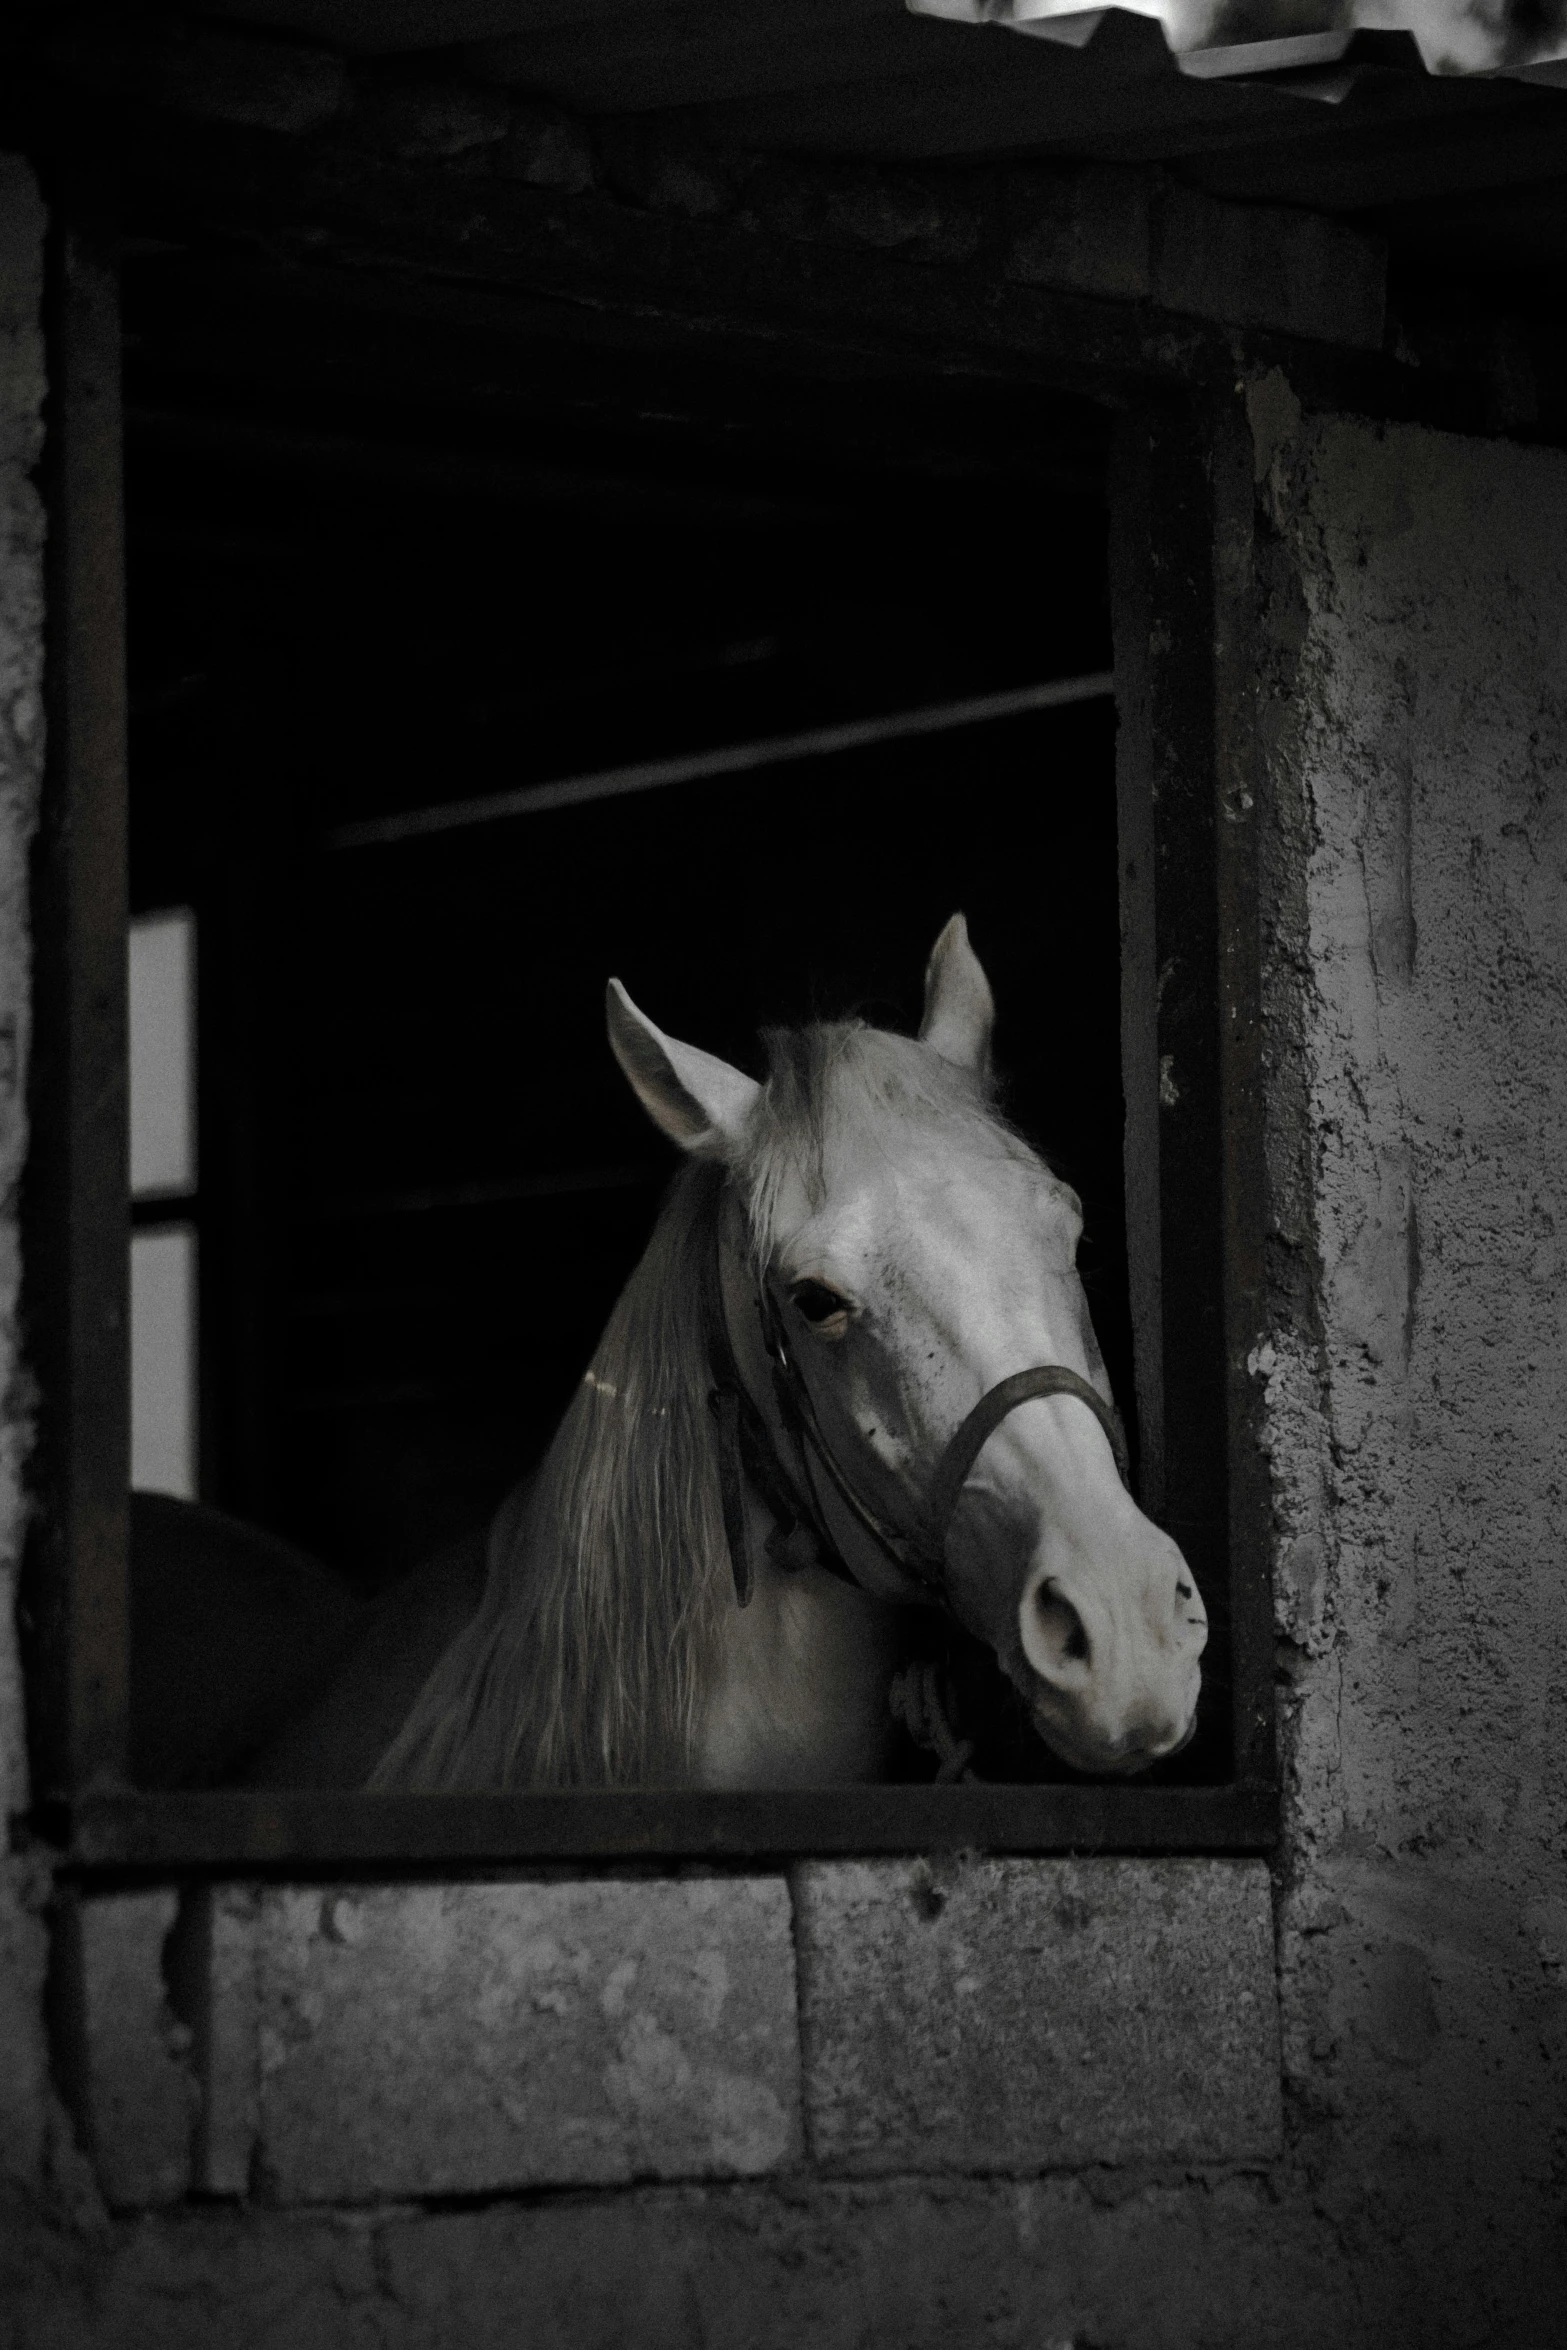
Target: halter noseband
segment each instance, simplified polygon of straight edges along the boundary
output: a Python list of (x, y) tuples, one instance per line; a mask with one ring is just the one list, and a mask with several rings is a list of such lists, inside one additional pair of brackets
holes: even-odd
[(768, 1552), (785, 1567), (815, 1562), (848, 1581), (857, 1583), (824, 1519), (811, 1466), (813, 1455), (858, 1525), (897, 1569), (937, 1602), (946, 1602), (946, 1542), (958, 1502), (978, 1455), (1001, 1422), (1027, 1400), (1064, 1394), (1089, 1406), (1109, 1439), (1121, 1482), (1130, 1484), (1125, 1433), (1118, 1413), (1087, 1380), (1063, 1365), (1045, 1364), (1018, 1371), (989, 1389), (965, 1417), (944, 1448), (917, 1528), (908, 1532), (889, 1525), (859, 1493), (825, 1436), (808, 1387), (790, 1349), (780, 1313), (765, 1278), (758, 1284), (756, 1302), (763, 1341), (771, 1362), (775, 1401), (800, 1455), (803, 1493), (778, 1459), (767, 1423), (738, 1370), (723, 1297), (721, 1217), (716, 1204), (703, 1298), (714, 1387), (709, 1400), (718, 1422), (720, 1479), (725, 1523), (738, 1603), (747, 1604), (754, 1586), (740, 1472), (743, 1466), (777, 1523)]

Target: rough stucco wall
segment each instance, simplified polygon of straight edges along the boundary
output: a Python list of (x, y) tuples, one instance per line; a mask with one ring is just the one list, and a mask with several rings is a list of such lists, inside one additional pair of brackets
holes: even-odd
[[(30, 1401), (19, 1351), (18, 1189), (26, 1145), (25, 1091), (28, 1041), (28, 847), (35, 824), (43, 749), (43, 508), (31, 476), (41, 454), (44, 357), (40, 318), (44, 214), (36, 183), (23, 162), (0, 154), (0, 1823), (26, 1808), (27, 1792), (20, 1677), (15, 1634), (15, 1591), (25, 1520), (22, 1478), (31, 1424)], [(49, 2106), (40, 2005), (46, 1942), (38, 1910), (42, 1886), (35, 1872), (0, 1850), (0, 2182), (33, 2185), (43, 2173)]]
[(1273, 818), (1269, 989), (1278, 1337), (1263, 1353), (1280, 1520), (1277, 1573), (1291, 1821), (1281, 1925), (1286, 2074), (1304, 2183), (1347, 2256), (1430, 2342), (1551, 2339), (1567, 2287), (1567, 1889), (1562, 1872), (1567, 1680), (1567, 1266), (1567, 460), (1558, 454), (1301, 416), (1277, 377), (1254, 388), (1271, 669), (1262, 712)]

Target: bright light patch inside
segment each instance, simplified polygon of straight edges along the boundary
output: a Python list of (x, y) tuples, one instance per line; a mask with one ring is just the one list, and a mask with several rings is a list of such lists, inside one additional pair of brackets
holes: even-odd
[(197, 1248), (195, 1231), (187, 1224), (136, 1232), (131, 1241), (130, 1290), (131, 1356), (131, 1481), (134, 1488), (197, 1498)]
[[(180, 1201), (192, 1198), (197, 1184), (196, 1027), (196, 927), (188, 908), (132, 921), (128, 933), (129, 1174), (132, 1200)], [(130, 1254), (131, 1486), (194, 1500), (198, 1491), (198, 1240), (193, 1222), (174, 1221), (134, 1232)]]
[(195, 1095), (195, 922), (190, 911), (182, 909), (132, 922), (129, 935), (129, 1081), (130, 1179), (133, 1198), (186, 1195), (195, 1188), (196, 1176)]

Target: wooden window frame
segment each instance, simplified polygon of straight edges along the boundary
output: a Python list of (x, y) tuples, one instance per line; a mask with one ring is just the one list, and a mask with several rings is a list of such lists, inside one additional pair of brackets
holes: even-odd
[(1262, 1334), (1264, 1220), (1256, 819), (1236, 713), (1245, 710), (1242, 580), (1224, 577), (1225, 512), (1250, 511), (1249, 459), (1221, 393), (1151, 382), (1100, 387), (1121, 409), (1111, 461), (1128, 1240), (1145, 1502), (1177, 1533), (1197, 1527), (1228, 1561), (1225, 1591), (1209, 1595), (1228, 1614), (1234, 1774), (1224, 1785), (887, 1786), (733, 1793), (657, 1789), (417, 1796), (275, 1791), (151, 1792), (129, 1786), (128, 1405), (125, 959), (127, 795), (119, 305), (113, 238), (88, 209), (65, 210), (50, 268), (50, 751), (35, 875), (34, 1143), (24, 1208), (31, 1341), (42, 1401), (35, 1481), (40, 1498), (25, 1588), (36, 1830), (88, 1877), (181, 1873), (460, 1872), (474, 1867), (974, 1849), (1002, 1852), (1260, 1852), (1276, 1841), (1268, 1491), (1248, 1361)]

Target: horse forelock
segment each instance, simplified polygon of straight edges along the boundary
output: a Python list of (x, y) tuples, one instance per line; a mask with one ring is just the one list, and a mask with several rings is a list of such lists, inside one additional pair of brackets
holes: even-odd
[(749, 1125), (742, 1163), (734, 1170), (745, 1197), (752, 1251), (760, 1266), (773, 1254), (780, 1197), (791, 1176), (800, 1182), (813, 1209), (823, 1205), (828, 1191), (828, 1162), (835, 1134), (852, 1130), (895, 1154), (917, 1136), (927, 1142), (946, 1134), (971, 1151), (1039, 1164), (1036, 1154), (1006, 1121), (985, 1083), (914, 1040), (855, 1020), (763, 1032), (769, 1070)]

